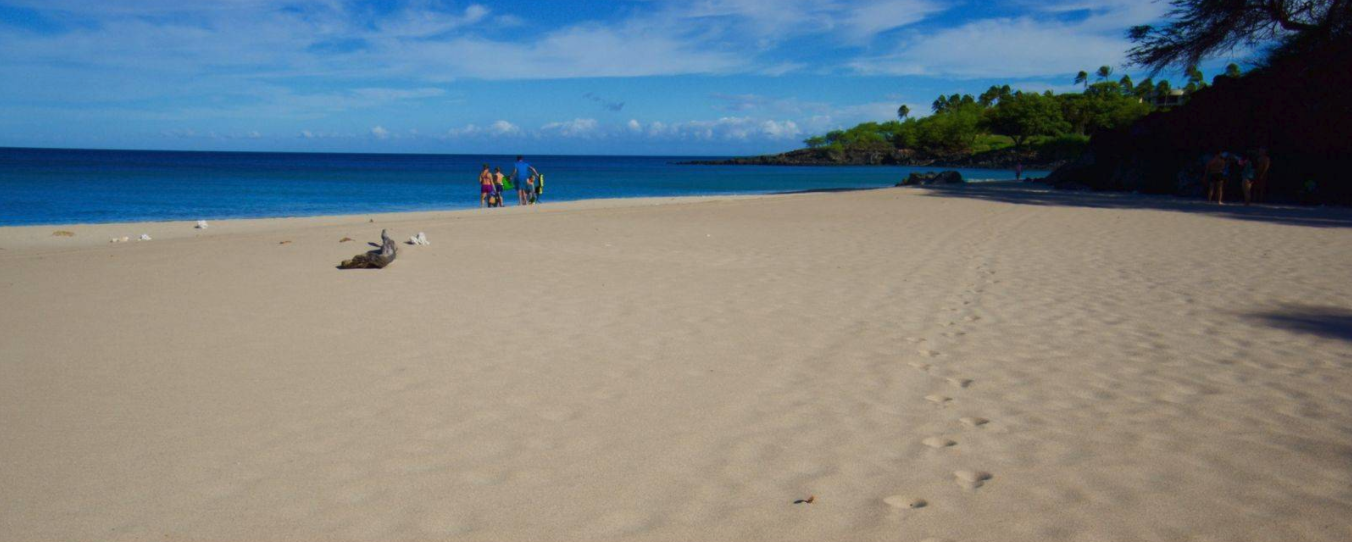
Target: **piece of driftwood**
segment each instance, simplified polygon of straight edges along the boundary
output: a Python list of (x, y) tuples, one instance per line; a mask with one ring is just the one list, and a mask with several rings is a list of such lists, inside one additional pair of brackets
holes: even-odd
[(382, 230), (382, 243), (378, 249), (369, 251), (344, 261), (339, 265), (339, 269), (382, 269), (394, 261), (397, 255), (396, 243), (387, 235), (386, 231)]

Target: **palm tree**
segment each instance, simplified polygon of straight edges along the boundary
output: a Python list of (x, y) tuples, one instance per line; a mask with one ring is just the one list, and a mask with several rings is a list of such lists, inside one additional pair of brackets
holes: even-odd
[(1122, 89), (1125, 94), (1131, 94), (1133, 89), (1133, 82), (1130, 75), (1124, 75), (1119, 81), (1118, 83)]
[(1074, 84), (1083, 84), (1087, 90), (1088, 80), (1089, 76), (1087, 72), (1082, 70), (1075, 76)]
[(948, 98), (943, 95), (939, 95), (936, 99), (932, 104), (932, 112), (937, 114), (943, 112), (948, 108), (950, 104)]
[(897, 112), (898, 116), (901, 120), (905, 120), (908, 116), (910, 112), (910, 108), (904, 104), (898, 108)]
[(1135, 86), (1134, 95), (1144, 100), (1150, 97), (1155, 91), (1155, 84), (1152, 78), (1148, 77)]
[(1207, 87), (1203, 73), (1195, 64), (1187, 67), (1185, 73), (1187, 80), (1187, 85), (1184, 87), (1186, 92), (1191, 93)]
[(1110, 66), (1104, 65), (1097, 70), (1096, 74), (1100, 81), (1106, 80), (1113, 74), (1113, 70)]
[(1239, 78), (1242, 74), (1240, 67), (1236, 63), (1231, 63), (1226, 66), (1225, 71), (1225, 76), (1232, 78)]

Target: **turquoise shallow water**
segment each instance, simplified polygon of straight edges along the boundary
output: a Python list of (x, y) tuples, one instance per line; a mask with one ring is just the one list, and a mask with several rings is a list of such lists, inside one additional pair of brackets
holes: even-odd
[[(471, 208), (478, 205), (477, 173), (484, 162), (510, 172), (514, 156), (183, 152), (34, 149), (0, 148), (0, 225), (22, 225), (300, 216)], [(547, 176), (544, 202), (604, 198), (747, 194), (892, 186), (910, 173), (934, 168), (882, 167), (697, 166), (676, 164), (696, 157), (573, 156), (528, 156), (526, 160)], [(1012, 180), (1012, 170), (959, 169), (970, 180)], [(1039, 177), (1047, 172), (1028, 170), (1026, 174)]]

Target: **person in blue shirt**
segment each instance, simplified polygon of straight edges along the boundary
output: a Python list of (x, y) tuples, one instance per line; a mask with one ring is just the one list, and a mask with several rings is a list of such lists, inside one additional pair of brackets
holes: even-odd
[(539, 175), (537, 170), (524, 161), (523, 156), (517, 156), (513, 172), (512, 177), (516, 186), (519, 198), (519, 205), (525, 205), (529, 204), (529, 192), (530, 188), (527, 181), (531, 178)]

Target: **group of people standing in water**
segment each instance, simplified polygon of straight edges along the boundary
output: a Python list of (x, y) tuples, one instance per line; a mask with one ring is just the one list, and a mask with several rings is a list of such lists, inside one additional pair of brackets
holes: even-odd
[(483, 164), (479, 177), (481, 192), (480, 207), (505, 207), (504, 198), (506, 191), (514, 189), (517, 193), (520, 206), (536, 204), (543, 194), (545, 176), (524, 160), (523, 156), (517, 156), (510, 175), (504, 175), (500, 168), (490, 168), (489, 164)]
[(1245, 205), (1255, 202), (1261, 202), (1266, 198), (1268, 173), (1271, 161), (1265, 148), (1259, 148), (1256, 152), (1247, 157), (1227, 152), (1218, 152), (1205, 162), (1204, 173), (1204, 181), (1207, 187), (1207, 197), (1209, 202), (1213, 201), (1224, 206), (1223, 197), (1226, 184), (1237, 185), (1241, 188)]

